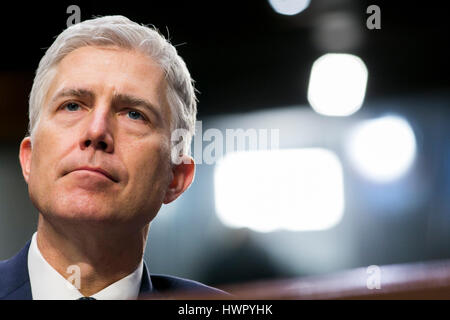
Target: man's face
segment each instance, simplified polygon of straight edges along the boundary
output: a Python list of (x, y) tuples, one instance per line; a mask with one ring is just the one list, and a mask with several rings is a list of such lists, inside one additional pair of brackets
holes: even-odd
[(153, 61), (139, 52), (110, 47), (98, 47), (86, 46), (71, 52), (56, 66), (56, 74), (47, 93), (38, 125), (34, 134), (32, 147), (27, 154), (27, 148), (21, 145), (21, 161), (24, 172), (28, 170), (28, 174), (24, 174), (29, 186), (29, 194), (34, 204), (44, 216), (82, 222), (147, 223), (153, 219), (166, 197), (166, 193), (173, 177), (170, 162), (170, 111), (164, 96), (166, 85), (162, 69)]

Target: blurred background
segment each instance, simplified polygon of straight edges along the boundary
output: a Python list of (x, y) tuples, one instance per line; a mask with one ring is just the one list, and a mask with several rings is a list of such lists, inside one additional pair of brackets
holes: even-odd
[(197, 133), (192, 145), (192, 153), (198, 164), (194, 183), (184, 195), (172, 204), (163, 207), (151, 226), (145, 257), (151, 271), (190, 278), (214, 285), (332, 273), (350, 268), (450, 258), (450, 65), (448, 12), (435, 3), (413, 4), (409, 1), (314, 0), (211, 1), (170, 2), (149, 0), (144, 2), (84, 1), (2, 5), (0, 24), (3, 42), (0, 64), (0, 260), (10, 258), (28, 241), (36, 229), (37, 213), (29, 199), (18, 161), (19, 144), (27, 131), (27, 99), (39, 60), (57, 35), (66, 28), (69, 5), (78, 5), (82, 21), (99, 15), (122, 14), (139, 23), (155, 25), (173, 43), (188, 65), (199, 93)]

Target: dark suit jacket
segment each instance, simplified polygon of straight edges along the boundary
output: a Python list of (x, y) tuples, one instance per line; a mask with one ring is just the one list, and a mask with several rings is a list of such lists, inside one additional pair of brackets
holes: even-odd
[[(28, 242), (15, 256), (8, 260), (0, 261), (0, 300), (31, 300), (32, 296), (28, 268), (28, 252), (31, 241)], [(148, 272), (145, 261), (140, 290), (140, 296), (144, 296), (148, 294), (167, 294), (172, 291), (188, 291), (193, 290), (202, 294), (227, 295), (222, 291), (205, 285), (198, 282), (171, 276), (151, 274)]]

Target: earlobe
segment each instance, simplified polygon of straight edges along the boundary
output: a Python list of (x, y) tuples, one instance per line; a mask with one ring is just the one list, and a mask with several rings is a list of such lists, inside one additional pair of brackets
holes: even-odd
[(182, 158), (182, 162), (173, 166), (172, 173), (173, 178), (171, 182), (168, 187), (166, 194), (163, 201), (164, 204), (167, 204), (173, 201), (180, 196), (183, 192), (187, 190), (191, 184), (194, 178), (195, 174), (195, 163), (191, 156), (183, 155)]
[(27, 182), (28, 184), (31, 167), (32, 147), (31, 138), (29, 137), (25, 137), (20, 144), (19, 157), (23, 175), (26, 182)]

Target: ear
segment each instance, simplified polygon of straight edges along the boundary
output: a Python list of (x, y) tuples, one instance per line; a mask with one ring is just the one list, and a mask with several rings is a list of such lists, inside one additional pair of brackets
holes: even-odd
[(168, 204), (178, 198), (191, 184), (194, 178), (195, 172), (195, 163), (192, 157), (183, 154), (181, 163), (173, 165), (172, 170), (172, 180), (166, 192), (163, 202), (164, 204)]
[(31, 138), (29, 137), (25, 137), (22, 141), (20, 145), (19, 158), (22, 170), (23, 175), (26, 182), (27, 182), (28, 184), (31, 167), (32, 149)]

